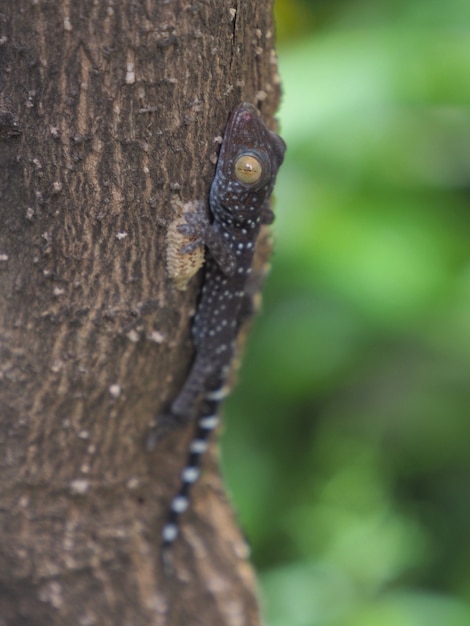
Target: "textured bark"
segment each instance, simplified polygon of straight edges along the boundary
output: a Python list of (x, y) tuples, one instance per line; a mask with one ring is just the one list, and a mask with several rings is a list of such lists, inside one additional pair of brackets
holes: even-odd
[(279, 92), (273, 43), (272, 0), (249, 2), (217, 0), (79, 0), (0, 0), (0, 420), (0, 626), (26, 625), (251, 625), (259, 624), (252, 571), (246, 560), (246, 548), (223, 492), (214, 449), (205, 461), (203, 477), (194, 490), (192, 510), (184, 517), (182, 537), (174, 547), (174, 572), (162, 571), (159, 555), (160, 531), (183, 466), (192, 425), (167, 437), (151, 454), (143, 445), (150, 425), (178, 391), (191, 361), (190, 320), (196, 301), (200, 277), (193, 278), (185, 292), (176, 289), (166, 270), (168, 231), (182, 204), (207, 197), (220, 137), (230, 111), (242, 100), (260, 103), (266, 119), (276, 110)]

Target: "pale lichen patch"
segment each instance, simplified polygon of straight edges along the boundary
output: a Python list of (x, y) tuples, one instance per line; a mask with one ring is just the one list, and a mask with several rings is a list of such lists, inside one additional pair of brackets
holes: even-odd
[(196, 209), (194, 203), (190, 202), (184, 205), (178, 200), (172, 202), (175, 209), (176, 216), (169, 226), (167, 232), (167, 253), (166, 264), (168, 274), (177, 289), (181, 290), (185, 290), (189, 281), (197, 272), (203, 264), (204, 260), (204, 246), (199, 246), (193, 251), (182, 254), (181, 250), (184, 245), (192, 241), (192, 238), (182, 234), (178, 231), (178, 227), (185, 223), (184, 213), (192, 211)]

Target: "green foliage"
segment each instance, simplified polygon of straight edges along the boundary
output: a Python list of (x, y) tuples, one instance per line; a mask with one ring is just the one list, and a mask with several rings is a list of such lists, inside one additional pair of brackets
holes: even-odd
[(228, 405), (224, 457), (226, 473), (261, 576), (270, 626), (465, 626), (470, 624), (470, 250), (470, 4), (464, 0), (350, 1), (335, 2), (277, 1), (281, 68), (285, 94), (279, 121), (289, 149), (276, 190), (276, 249), (264, 301), (264, 313), (252, 332), (238, 390)]

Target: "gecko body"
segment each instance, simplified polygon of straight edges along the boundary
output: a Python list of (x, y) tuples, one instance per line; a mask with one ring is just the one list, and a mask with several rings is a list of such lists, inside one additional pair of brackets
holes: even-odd
[(190, 372), (181, 391), (171, 406), (171, 413), (178, 422), (195, 419), (197, 424), (196, 434), (190, 446), (188, 462), (182, 473), (181, 488), (172, 503), (169, 518), (163, 529), (163, 543), (167, 546), (177, 538), (179, 516), (187, 507), (190, 487), (198, 479), (200, 458), (207, 448), (208, 437), (218, 423), (218, 407), (227, 393), (225, 386), (234, 354), (236, 341), (241, 322), (246, 286), (251, 269), (255, 247), (261, 224), (271, 223), (274, 217), (268, 205), (278, 170), (284, 158), (285, 144), (281, 138), (267, 128), (253, 105), (243, 102), (235, 110), (228, 121), (220, 151), (209, 197), (210, 219), (205, 215), (203, 203), (197, 212), (184, 215), (187, 222), (178, 228), (181, 233), (196, 239), (182, 249), (182, 253), (190, 252), (203, 243), (207, 249), (204, 280), (192, 330), (193, 341), (196, 353)]

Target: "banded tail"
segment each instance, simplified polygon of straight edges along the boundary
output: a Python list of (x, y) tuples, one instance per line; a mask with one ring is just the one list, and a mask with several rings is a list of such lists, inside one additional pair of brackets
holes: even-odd
[(201, 414), (197, 419), (196, 433), (189, 446), (189, 454), (187, 463), (181, 474), (182, 484), (177, 494), (172, 501), (167, 521), (162, 530), (163, 549), (168, 548), (177, 538), (179, 534), (179, 521), (181, 514), (185, 512), (189, 505), (189, 493), (192, 485), (199, 479), (201, 458), (208, 448), (210, 435), (219, 423), (218, 411), (221, 400), (228, 394), (224, 387), (219, 390), (207, 393)]

